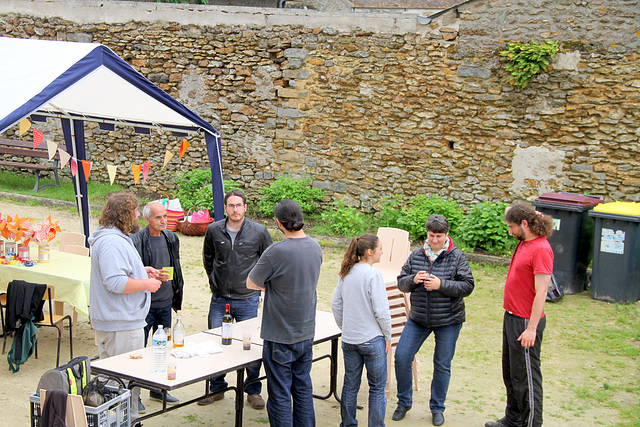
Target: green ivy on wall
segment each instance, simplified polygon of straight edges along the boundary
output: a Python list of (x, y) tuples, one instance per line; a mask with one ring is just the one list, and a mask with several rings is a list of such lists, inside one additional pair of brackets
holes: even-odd
[(505, 62), (507, 60), (506, 70), (511, 72), (511, 76), (507, 81), (520, 90), (524, 89), (528, 84), (529, 79), (533, 76), (547, 70), (549, 66), (549, 60), (557, 53), (559, 46), (557, 42), (549, 40), (539, 44), (534, 40), (528, 43), (516, 42), (508, 42), (508, 49), (498, 52)]

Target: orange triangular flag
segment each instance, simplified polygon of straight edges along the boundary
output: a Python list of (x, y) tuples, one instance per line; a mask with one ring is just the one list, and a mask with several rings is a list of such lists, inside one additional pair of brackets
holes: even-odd
[(186, 139), (183, 139), (181, 143), (179, 157), (180, 161), (190, 144), (189, 143)]
[(78, 169), (78, 167), (76, 159), (72, 157), (70, 161), (70, 167), (72, 176), (75, 177)]
[(167, 150), (166, 150), (164, 158), (163, 170), (174, 155), (173, 153)]
[(56, 143), (52, 141), (48, 140), (46, 141), (46, 145), (47, 147), (49, 160), (52, 160), (55, 155), (56, 151), (58, 147)]
[(135, 184), (138, 184), (139, 180), (141, 166), (139, 165), (131, 165), (134, 177), (134, 180)]
[(60, 169), (63, 169), (69, 161), (71, 157), (67, 152), (59, 147), (58, 148), (58, 152), (60, 156)]
[(146, 182), (149, 172), (150, 167), (150, 163), (149, 161), (145, 161), (143, 164), (143, 180)]
[(31, 126), (31, 122), (27, 119), (25, 118), (20, 122), (19, 129), (19, 133), (20, 137), (22, 135), (29, 130)]
[(117, 168), (117, 166), (115, 165), (107, 165), (108, 173), (110, 181), (110, 183), (112, 186), (115, 179)]
[(84, 160), (81, 160), (81, 162), (83, 169), (85, 180), (87, 182), (89, 178), (92, 162)]
[(34, 128), (33, 131), (33, 135), (34, 149), (38, 147), (42, 141), (43, 141), (44, 137), (43, 133), (38, 130)]

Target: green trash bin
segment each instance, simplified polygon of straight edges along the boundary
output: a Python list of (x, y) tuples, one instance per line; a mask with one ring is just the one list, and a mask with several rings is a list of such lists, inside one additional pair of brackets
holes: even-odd
[(640, 299), (640, 203), (630, 202), (614, 202), (599, 205), (589, 212), (590, 217), (595, 218), (594, 249), (591, 289), (592, 299), (621, 303), (632, 303)]
[(537, 210), (553, 218), (553, 233), (548, 239), (554, 253), (554, 265), (553, 272), (556, 280), (566, 294), (574, 294), (586, 290), (587, 276), (586, 272), (592, 256), (592, 249), (594, 221), (588, 214), (591, 209), (604, 201), (604, 197), (584, 195), (572, 193), (543, 193), (532, 204)]

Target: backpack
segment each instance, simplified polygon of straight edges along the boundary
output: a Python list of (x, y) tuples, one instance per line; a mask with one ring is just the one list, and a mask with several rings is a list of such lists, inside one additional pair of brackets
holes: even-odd
[(53, 389), (61, 390), (65, 391), (69, 394), (82, 395), (84, 389), (90, 381), (90, 360), (88, 356), (81, 356), (73, 359), (68, 363), (48, 371), (43, 374), (38, 384), (36, 394), (42, 389), (48, 390)]
[(36, 340), (36, 334), (39, 330), (30, 319), (18, 328), (13, 340), (11, 348), (7, 356), (7, 360), (10, 368), (13, 373), (18, 372), (21, 364), (25, 363), (33, 353)]
[(546, 301), (552, 302), (556, 302), (560, 300), (564, 295), (564, 291), (561, 286), (556, 280), (554, 275), (552, 275), (551, 278), (547, 293)]

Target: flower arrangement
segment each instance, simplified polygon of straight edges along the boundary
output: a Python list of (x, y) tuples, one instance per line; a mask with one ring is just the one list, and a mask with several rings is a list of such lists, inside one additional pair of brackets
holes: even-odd
[[(43, 223), (35, 223), (34, 219), (26, 217), (20, 217), (17, 214), (13, 215), (8, 215), (3, 219), (0, 214), (0, 235), (6, 239), (6, 252), (3, 248), (4, 242), (0, 240), (0, 263), (6, 264), (30, 266), (34, 265), (29, 254), (29, 243), (33, 238), (39, 245), (38, 258), (40, 262), (49, 262), (49, 250), (48, 243), (55, 238), (57, 232), (61, 231), (57, 221), (53, 222), (50, 215)], [(16, 244), (20, 244), (18, 246), (16, 252)]]
[(4, 220), (0, 218), (0, 233), (5, 239), (17, 242), (21, 242), (25, 245), (28, 245), (32, 235), (31, 223), (36, 220), (26, 217), (21, 218), (16, 214), (12, 216), (8, 214)]
[(42, 224), (35, 224), (32, 229), (33, 234), (33, 238), (41, 245), (45, 245), (55, 238), (57, 232), (60, 232), (61, 230), (58, 224), (58, 221), (52, 222), (50, 215)]
[(55, 238), (57, 232), (61, 232), (58, 221), (53, 222), (50, 215), (42, 224), (34, 224), (35, 220), (27, 217), (19, 217), (17, 214), (13, 215), (8, 215), (3, 219), (0, 213), (0, 234), (7, 240), (28, 245), (31, 239), (35, 239), (40, 245), (45, 245)]

